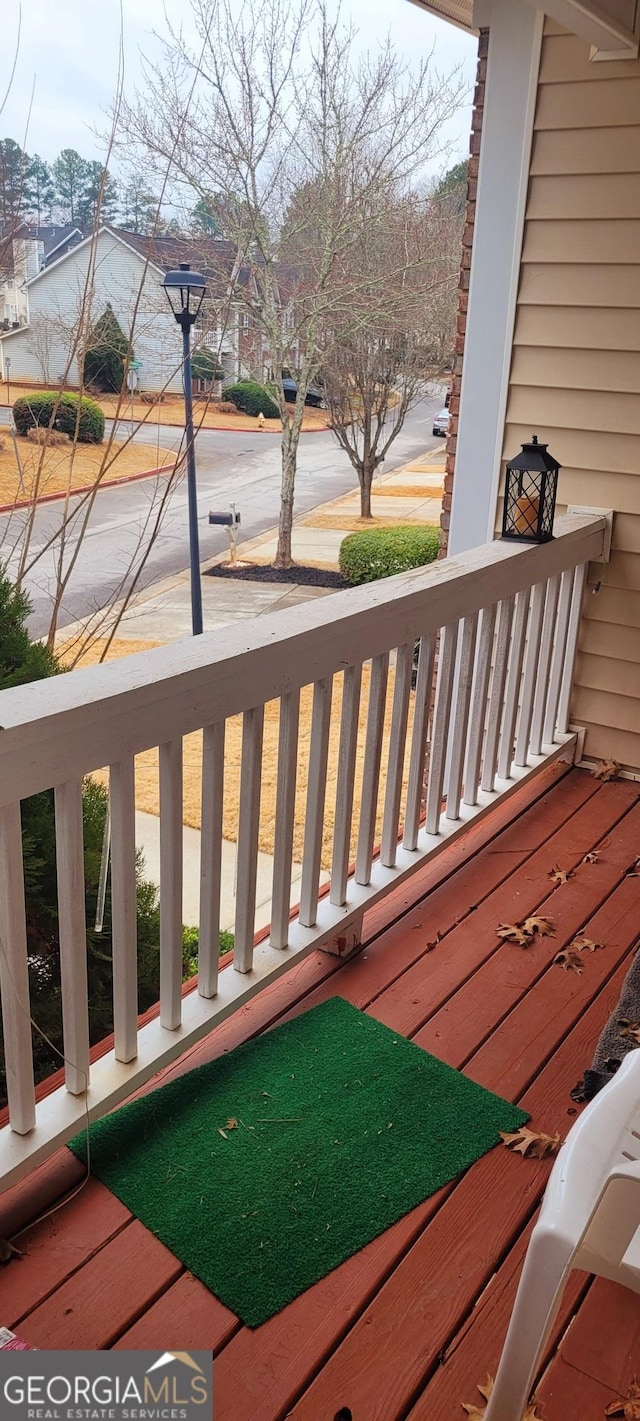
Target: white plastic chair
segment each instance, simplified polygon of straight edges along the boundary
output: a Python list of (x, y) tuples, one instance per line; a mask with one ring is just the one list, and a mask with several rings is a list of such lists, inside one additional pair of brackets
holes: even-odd
[(521, 1421), (541, 1357), (555, 1319), (570, 1271), (577, 1268), (618, 1282), (640, 1293), (640, 1050), (633, 1050), (624, 1060), (615, 1077), (584, 1110), (562, 1146), (549, 1179), (539, 1218), (531, 1237), (494, 1386), (484, 1421)]

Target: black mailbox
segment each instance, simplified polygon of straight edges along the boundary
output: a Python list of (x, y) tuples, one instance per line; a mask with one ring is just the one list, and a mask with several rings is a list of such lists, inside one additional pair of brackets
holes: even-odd
[(222, 513), (209, 512), (209, 524), (230, 527), (230, 526), (239, 525), (241, 521), (241, 517), (240, 512), (234, 511)]

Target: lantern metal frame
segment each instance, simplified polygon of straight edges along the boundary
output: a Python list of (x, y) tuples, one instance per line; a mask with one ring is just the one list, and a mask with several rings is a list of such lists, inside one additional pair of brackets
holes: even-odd
[(506, 464), (506, 470), (502, 528), (501, 538), (514, 541), (541, 543), (552, 540), (557, 490), (558, 476), (561, 466), (549, 452), (547, 444), (539, 442), (538, 436), (534, 434), (531, 441), (522, 445), (521, 452)]

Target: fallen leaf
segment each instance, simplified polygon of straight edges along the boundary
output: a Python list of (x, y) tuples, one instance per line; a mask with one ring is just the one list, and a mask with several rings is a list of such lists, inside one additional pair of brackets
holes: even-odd
[(640, 877), (640, 858), (635, 861), (635, 862), (632, 868), (628, 873), (627, 876), (632, 877)]
[(522, 947), (528, 947), (532, 941), (532, 934), (525, 931), (516, 924), (500, 924), (496, 930), (498, 936), (503, 939), (513, 942)]
[(514, 1133), (500, 1132), (500, 1136), (506, 1147), (525, 1157), (542, 1159), (556, 1151), (560, 1143), (559, 1133), (552, 1137), (542, 1132), (535, 1132), (524, 1126)]
[(583, 861), (585, 863), (592, 864), (596, 864), (599, 860), (599, 854), (595, 851), (591, 851), (585, 855)]
[(618, 1021), (618, 1031), (621, 1036), (634, 1040), (640, 1046), (640, 1022), (633, 1022), (628, 1019), (623, 1017)]
[[(473, 1404), (462, 1403), (462, 1408), (467, 1414), (471, 1421), (484, 1421), (486, 1410), (485, 1406), (479, 1407)], [(527, 1405), (522, 1421), (543, 1421), (534, 1400)], [(492, 1394), (494, 1383), (493, 1379), (489, 1375), (484, 1385), (478, 1384), (477, 1389), (480, 1394), (488, 1402)]]
[(13, 1258), (22, 1258), (24, 1255), (9, 1241), (4, 1239), (0, 1239), (0, 1264), (5, 1265), (11, 1262)]
[(573, 870), (565, 871), (556, 866), (555, 868), (550, 871), (549, 878), (558, 885), (567, 883), (573, 876)]
[(596, 763), (592, 771), (592, 776), (598, 780), (607, 781), (614, 779), (620, 769), (620, 764), (612, 759), (606, 759)]
[(232, 1130), (238, 1127), (238, 1120), (235, 1118), (230, 1118), (226, 1123), (225, 1130)]
[(575, 937), (570, 946), (578, 951), (589, 951), (593, 953), (598, 950), (603, 950), (604, 945), (583, 935), (579, 935)]
[(569, 946), (556, 954), (553, 960), (555, 964), (559, 965), (566, 971), (572, 971), (579, 974), (583, 971), (580, 951), (573, 946)]
[(552, 919), (544, 916), (534, 915), (524, 920), (522, 927), (523, 931), (529, 934), (533, 934), (537, 933), (541, 936), (554, 936), (554, 923)]
[(609, 1405), (604, 1412), (606, 1418), (620, 1417), (625, 1421), (640, 1421), (640, 1387), (635, 1376), (626, 1397)]
[(224, 1139), (228, 1139), (228, 1135), (225, 1130), (220, 1127), (218, 1127), (218, 1132)]

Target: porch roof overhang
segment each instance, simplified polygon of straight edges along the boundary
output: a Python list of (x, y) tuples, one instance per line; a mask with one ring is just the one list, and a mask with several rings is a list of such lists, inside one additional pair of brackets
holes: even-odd
[[(544, 8), (545, 13), (591, 44), (597, 58), (634, 58), (638, 56), (638, 26), (640, 22), (640, 6), (636, 0), (629, 0), (622, 7), (618, 0), (601, 0), (597, 4), (590, 0), (545, 0), (544, 7), (535, 0), (526, 0), (536, 8)], [(411, 0), (423, 9), (471, 33), (476, 33), (481, 26), (490, 25), (491, 0)], [(626, 24), (620, 17), (621, 10), (625, 16)]]

